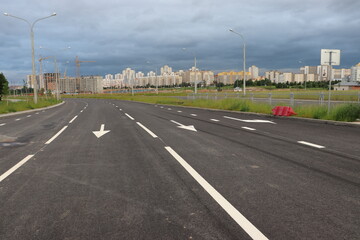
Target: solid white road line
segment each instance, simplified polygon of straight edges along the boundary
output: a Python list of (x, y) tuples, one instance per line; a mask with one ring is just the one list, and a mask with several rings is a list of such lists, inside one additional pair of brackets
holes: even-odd
[(15, 171), (24, 164), (35, 155), (29, 155), (26, 157), (10, 169), (0, 176), (0, 182), (1, 182), (12, 173)]
[(209, 194), (233, 219), (242, 229), (254, 239), (267, 239), (265, 235), (264, 235), (249, 221), (229, 202), (215, 189), (195, 170), (180, 156), (170, 147), (164, 147), (184, 168)]
[(59, 136), (68, 126), (64, 126), (61, 130), (50, 139), (44, 144), (49, 144)]
[(192, 116), (197, 116), (197, 114), (189, 114)]
[(219, 122), (219, 120), (215, 119), (210, 119), (210, 120), (215, 122)]
[(6, 125), (6, 123), (2, 123), (1, 125), (0, 123), (0, 126), (2, 126)]
[(244, 129), (252, 131), (255, 131), (257, 129), (246, 127), (241, 127)]
[(135, 119), (128, 114), (126, 113), (124, 114), (132, 120), (133, 120)]
[(326, 147), (319, 145), (311, 143), (304, 141), (298, 141), (298, 143), (306, 145), (317, 148), (321, 149)]
[(158, 136), (154, 134), (154, 133), (139, 122), (135, 122), (149, 134), (154, 138), (157, 138)]
[(71, 123), (79, 116), (75, 116), (72, 120), (69, 121), (69, 123)]

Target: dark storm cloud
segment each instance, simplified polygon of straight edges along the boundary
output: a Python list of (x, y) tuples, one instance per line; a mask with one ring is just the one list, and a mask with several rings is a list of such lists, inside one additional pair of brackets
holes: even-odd
[[(242, 68), (242, 41), (240, 37), (228, 31), (231, 27), (245, 36), (247, 48), (247, 66), (255, 64), (263, 70), (272, 69), (298, 69), (302, 64), (311, 65), (319, 65), (321, 48), (333, 48), (342, 50), (342, 66), (349, 67), (360, 61), (360, 39), (358, 9), (360, 9), (360, 1), (356, 0), (306, 0), (300, 1), (278, 0), (255, 0), (251, 1), (237, 0), (168, 0), (148, 1), (144, 0), (122, 1), (115, 0), (93, 1), (82, 0), (72, 1), (13, 0), (2, 4), (1, 11), (32, 20), (57, 12), (58, 16), (36, 23), (35, 30), (36, 57), (56, 54), (62, 72), (67, 61), (71, 61), (67, 66), (69, 76), (75, 74), (74, 56), (79, 56), (80, 60), (91, 60), (97, 63), (84, 63), (81, 67), (81, 73), (101, 75), (121, 72), (124, 68), (129, 67), (146, 72), (167, 64), (176, 70), (190, 68), (193, 64), (193, 56), (191, 52), (195, 53), (200, 68), (218, 71), (227, 70), (238, 70)], [(20, 82), (31, 70), (31, 55), (29, 31), (25, 23), (12, 18), (2, 16), (0, 22), (0, 50), (2, 54), (0, 69), (11, 80)], [(52, 71), (52, 62), (46, 64), (47, 70)], [(70, 45), (71, 50), (61, 50)], [(48, 49), (39, 50), (39, 46), (43, 46)], [(187, 52), (181, 51), (185, 47)]]

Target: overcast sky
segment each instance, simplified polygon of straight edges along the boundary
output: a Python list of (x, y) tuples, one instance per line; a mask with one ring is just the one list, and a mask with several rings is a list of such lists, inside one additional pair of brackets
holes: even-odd
[[(65, 69), (65, 63), (69, 61), (67, 72), (70, 77), (75, 75), (75, 56), (84, 61), (97, 61), (93, 63), (82, 63), (81, 68), (81, 75), (95, 75), (116, 74), (129, 67), (146, 73), (167, 64), (175, 70), (190, 68), (193, 64), (193, 53), (197, 58), (199, 68), (213, 71), (242, 70), (242, 39), (229, 31), (229, 27), (241, 33), (246, 41), (247, 66), (254, 65), (258, 66), (262, 72), (272, 69), (287, 71), (297, 71), (301, 65), (320, 65), (320, 50), (324, 48), (341, 50), (341, 67), (349, 68), (360, 61), (360, 0), (354, 0), (246, 0), (133, 0), (129, 1), (115, 0), (2, 0), (0, 7), (1, 11), (32, 21), (49, 15), (55, 11), (57, 16), (37, 22), (34, 29), (35, 35), (35, 54), (37, 59), (41, 56), (56, 56), (62, 73)], [(31, 74), (31, 51), (29, 27), (25, 22), (2, 15), (0, 19), (0, 72), (4, 73), (8, 80), (20, 84), (27, 74)], [(44, 61), (44, 72), (53, 72), (53, 63)], [(186, 47), (189, 51), (185, 52), (181, 49)], [(64, 50), (68, 45), (72, 49)], [(38, 61), (36, 61), (38, 73)]]

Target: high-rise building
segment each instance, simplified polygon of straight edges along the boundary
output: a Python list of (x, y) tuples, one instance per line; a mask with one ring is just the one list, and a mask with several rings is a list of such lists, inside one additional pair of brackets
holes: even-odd
[(251, 65), (253, 66), (249, 67), (248, 71), (250, 72), (250, 78), (254, 80), (256, 80), (259, 76), (259, 68), (254, 65)]
[(360, 82), (360, 63), (358, 63), (358, 64), (352, 67), (351, 70), (351, 81), (356, 82)]

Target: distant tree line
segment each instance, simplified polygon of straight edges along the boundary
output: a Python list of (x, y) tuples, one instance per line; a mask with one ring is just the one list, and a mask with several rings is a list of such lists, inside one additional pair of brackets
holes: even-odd
[[(305, 88), (305, 84), (306, 84), (306, 88), (323, 88), (327, 89), (329, 86), (329, 82), (327, 81), (309, 81), (305, 83), (306, 82), (288, 82), (288, 81), (284, 83), (274, 83), (267, 79), (262, 80), (254, 81), (251, 79), (246, 81), (246, 85), (247, 87), (264, 86), (272, 86), (279, 89), (284, 88), (298, 88), (300, 89)], [(234, 88), (237, 87), (242, 87), (243, 84), (243, 80), (236, 80), (234, 84)], [(332, 85), (342, 82), (338, 80), (334, 81), (332, 81)]]

